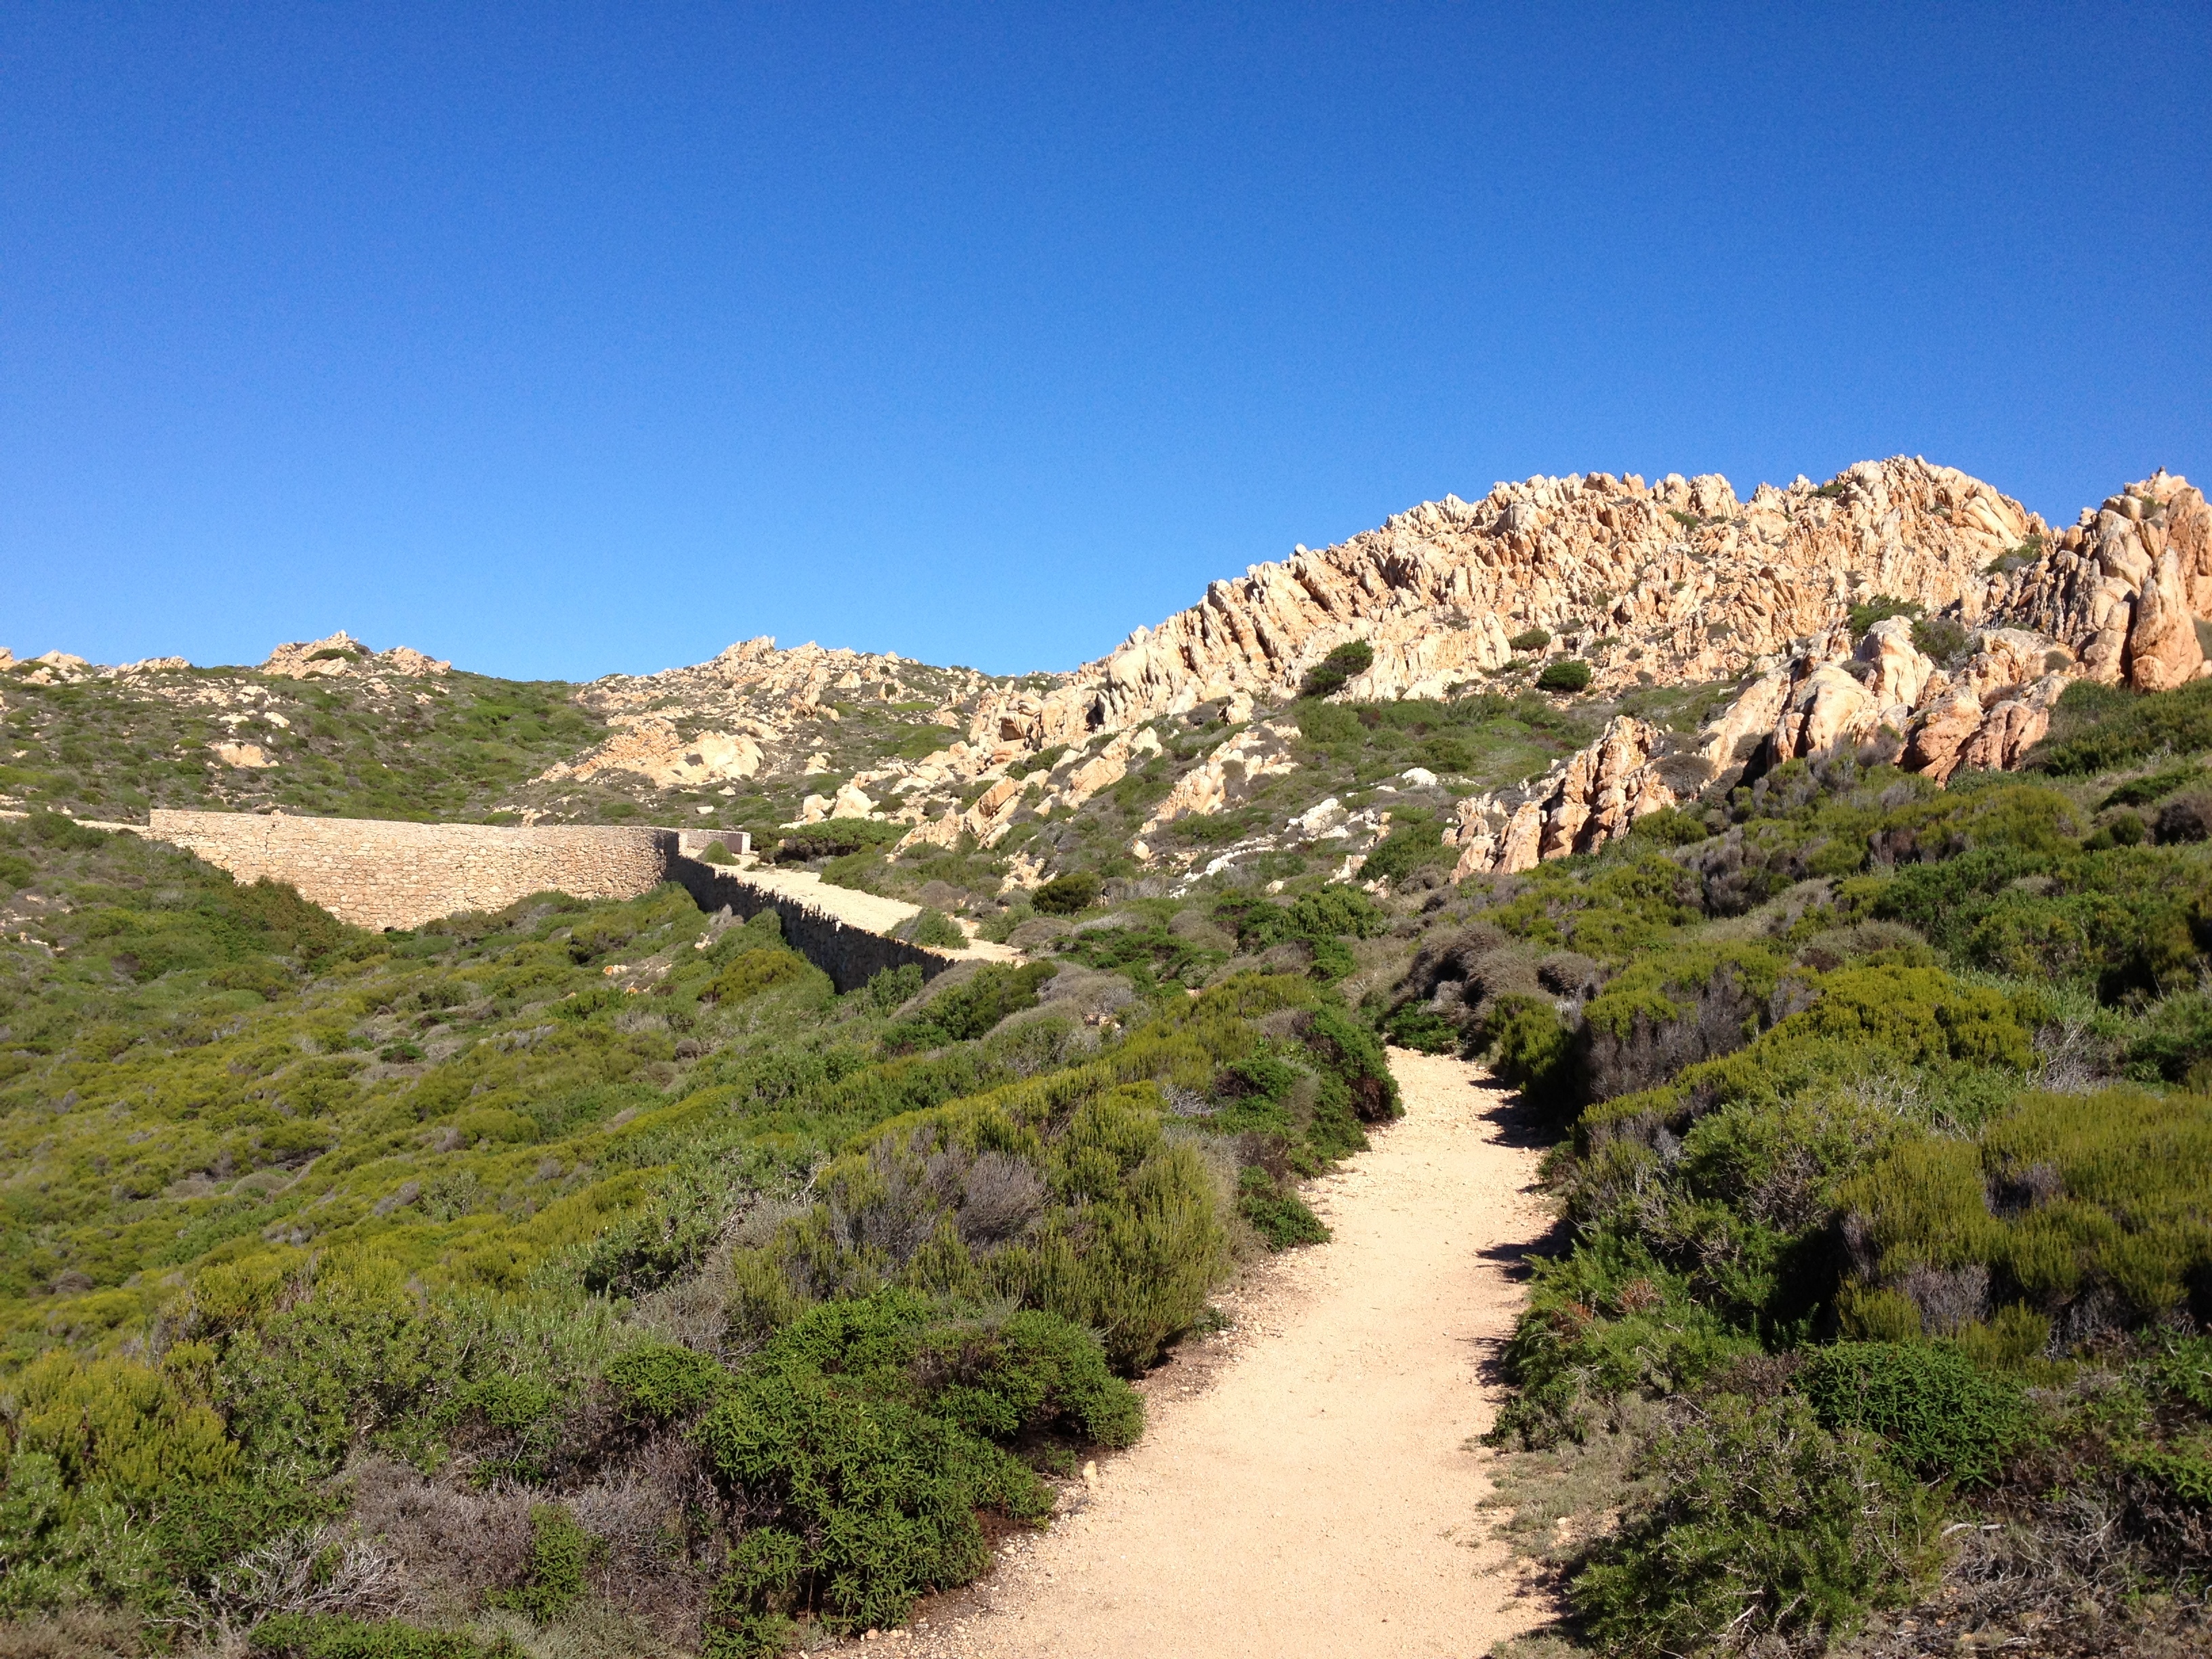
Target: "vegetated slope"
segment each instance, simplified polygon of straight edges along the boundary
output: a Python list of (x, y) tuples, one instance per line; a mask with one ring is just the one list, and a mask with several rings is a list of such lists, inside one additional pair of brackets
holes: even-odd
[(1562, 1128), (1548, 1175), (1572, 1248), (1540, 1270), (1507, 1362), (1517, 1389), (1498, 1438), (1533, 1449), (1517, 1481), (1527, 1538), (1565, 1577), (1580, 1641), (1607, 1654), (1816, 1651), (1855, 1638), (1871, 1653), (1948, 1652), (1967, 1629), (2010, 1652), (2193, 1651), (2205, 1641), (2212, 1456), (2212, 1006), (2200, 986), (2212, 948), (2211, 684), (2154, 696), (2076, 685), (2026, 776), (1958, 776), (1948, 787), (1844, 754), (1788, 763), (1723, 799), (1650, 817), (1601, 854), (1462, 883), (1382, 1023), (1408, 1042), (1483, 1052)]
[(0, 1601), (13, 1642), (62, 1652), (231, 1644), (296, 1655), (535, 1650), (774, 1652), (801, 1626), (852, 1631), (896, 1621), (922, 1589), (963, 1582), (986, 1559), (979, 1510), (1021, 1522), (1050, 1507), (1047, 1474), (1139, 1431), (1137, 1401), (1120, 1379), (1194, 1322), (1233, 1255), (1304, 1212), (1283, 1182), (1353, 1150), (1395, 1100), (1377, 1043), (1330, 987), (1383, 920), (1364, 895), (1335, 889), (1237, 913), (1273, 955), (1223, 959), (1206, 994), (1054, 963), (946, 975), (924, 994), (911, 969), (840, 998), (773, 930), (704, 916), (675, 888), (622, 905), (544, 897), (407, 933), (358, 933), (274, 885), (246, 887), (161, 847), (40, 814), (0, 826)]

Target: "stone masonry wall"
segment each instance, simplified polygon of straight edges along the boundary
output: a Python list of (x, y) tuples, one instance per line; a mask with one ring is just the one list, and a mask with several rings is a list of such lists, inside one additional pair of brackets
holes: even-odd
[(586, 899), (636, 897), (669, 878), (678, 852), (678, 832), (648, 828), (552, 826), (513, 828), (156, 809), (144, 833), (188, 850), (245, 884), (263, 878), (292, 884), (303, 896), (349, 923), (372, 928), (410, 928), (464, 910), (495, 911), (532, 892), (554, 890)]
[(861, 986), (879, 971), (910, 964), (920, 966), (926, 981), (954, 965), (954, 957), (854, 926), (801, 901), (748, 880), (744, 872), (681, 856), (670, 862), (668, 878), (682, 884), (702, 908), (711, 912), (727, 908), (745, 919), (768, 908), (778, 911), (785, 942), (827, 974), (841, 994)]

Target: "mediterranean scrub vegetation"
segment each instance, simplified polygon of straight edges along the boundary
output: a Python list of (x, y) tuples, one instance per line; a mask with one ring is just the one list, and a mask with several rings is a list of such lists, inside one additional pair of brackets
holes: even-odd
[(1424, 1047), (1486, 1054), (1559, 1137), (1546, 1172), (1564, 1224), (1504, 1358), (1515, 1390), (1491, 1438), (1516, 1451), (1515, 1534), (1558, 1571), (1571, 1616), (1556, 1639), (1613, 1654), (1949, 1652), (1965, 1634), (2010, 1650), (2201, 1652), (2212, 1548), (2212, 850), (2188, 801), (2212, 737), (2202, 688), (2150, 697), (2076, 686), (2026, 774), (1960, 776), (1946, 789), (1848, 755), (1787, 764), (1728, 794), (1652, 818), (1604, 854), (1470, 882), (1421, 947), (1384, 1023)]
[[(674, 887), (622, 904), (547, 895), (401, 933), (349, 929), (281, 885), (242, 885), (173, 850), (38, 812), (0, 825), (0, 1626), (15, 1652), (378, 1656), (765, 1654), (901, 1621), (921, 1596), (978, 1572), (993, 1530), (1036, 1523), (1052, 1510), (1055, 1480), (1142, 1429), (1133, 1376), (1195, 1326), (1237, 1257), (1313, 1236), (1291, 1183), (1355, 1148), (1397, 1105), (1379, 1042), (1338, 987), (1349, 945), (1369, 948), (1380, 913), (1344, 888), (1243, 905), (1199, 984), (1062, 960), (885, 975), (845, 995), (780, 939), (775, 917), (706, 916)], [(1304, 965), (1273, 963), (1257, 943), (1297, 937)]]

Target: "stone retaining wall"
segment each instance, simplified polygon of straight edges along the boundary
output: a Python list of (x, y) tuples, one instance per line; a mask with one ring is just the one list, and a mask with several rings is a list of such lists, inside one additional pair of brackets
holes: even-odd
[(666, 875), (684, 885), (703, 910), (718, 911), (726, 907), (744, 919), (770, 908), (779, 912), (784, 940), (829, 975), (840, 994), (856, 988), (883, 970), (910, 964), (919, 966), (926, 981), (955, 964), (952, 957), (852, 925), (799, 899), (750, 881), (744, 872), (681, 856), (672, 859)]
[(641, 896), (667, 879), (678, 848), (678, 832), (651, 828), (549, 826), (513, 828), (156, 809), (143, 833), (188, 850), (245, 883), (263, 878), (291, 884), (305, 896), (347, 922), (370, 928), (409, 928), (465, 910), (495, 911), (533, 892), (553, 890), (586, 899), (624, 899)]

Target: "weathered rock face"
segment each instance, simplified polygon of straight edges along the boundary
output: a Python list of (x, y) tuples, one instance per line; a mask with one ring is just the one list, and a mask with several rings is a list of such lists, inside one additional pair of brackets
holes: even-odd
[(751, 777), (758, 771), (763, 754), (757, 729), (737, 732), (706, 731), (685, 738), (674, 720), (661, 716), (615, 716), (610, 723), (617, 729), (605, 742), (573, 762), (557, 763), (541, 775), (542, 781), (586, 780), (603, 771), (628, 771), (641, 775), (658, 787), (696, 787)]
[(1360, 638), (1375, 651), (1373, 665), (1346, 689), (1352, 697), (1437, 696), (1512, 659), (1516, 634), (1541, 628), (1560, 649), (1589, 658), (1601, 690), (1650, 675), (1661, 684), (1724, 679), (1835, 626), (1855, 600), (1881, 592), (1938, 610), (1977, 592), (1982, 568), (2044, 527), (2017, 503), (1957, 471), (1903, 458), (1856, 466), (1824, 494), (1805, 480), (1739, 501), (1724, 478), (1668, 477), (1654, 485), (1601, 473), (1498, 485), (1479, 503), (1449, 496), (1395, 516), (1378, 530), (1213, 584), (1198, 605), (1131, 638), (1056, 690), (1005, 695), (979, 713), (971, 737), (1056, 744), (1229, 697), (1283, 698), (1334, 646)]
[(1462, 799), (1445, 842), (1462, 848), (1453, 879), (1490, 871), (1520, 872), (1546, 859), (1591, 851), (1626, 834), (1637, 818), (1678, 802), (1656, 764), (1664, 747), (1663, 734), (1646, 722), (1626, 716), (1613, 720), (1595, 743), (1565, 760), (1523, 793), (1489, 794)]
[(367, 672), (408, 678), (421, 678), (450, 672), (451, 661), (436, 660), (407, 647), (398, 647), (384, 652), (374, 652), (343, 629), (322, 640), (278, 645), (261, 667), (263, 673), (289, 678), (331, 678)]

